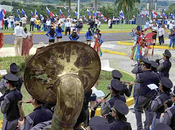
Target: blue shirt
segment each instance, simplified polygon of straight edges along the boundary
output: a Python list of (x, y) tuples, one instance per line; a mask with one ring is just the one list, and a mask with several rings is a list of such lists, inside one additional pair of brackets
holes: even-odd
[(93, 36), (91, 31), (91, 36), (89, 35), (89, 31), (87, 31), (85, 35), (87, 41), (88, 40), (92, 40), (92, 36)]
[(57, 38), (58, 37), (62, 37), (62, 33), (60, 33), (65, 31), (61, 28), (61, 30), (60, 32), (58, 28), (57, 27), (55, 31), (56, 33)]
[(76, 38), (74, 38), (72, 37), (72, 33), (69, 37), (70, 40), (73, 41), (77, 41), (79, 39), (79, 35), (78, 34)]
[[(50, 37), (48, 38), (51, 39), (55, 39), (55, 34), (52, 38), (52, 36), (50, 36), (50, 31), (49, 31), (45, 34)], [(56, 32), (55, 31), (55, 33), (56, 33)]]

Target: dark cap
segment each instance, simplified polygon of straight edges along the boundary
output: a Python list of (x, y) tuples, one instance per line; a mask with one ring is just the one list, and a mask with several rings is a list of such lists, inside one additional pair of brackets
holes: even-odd
[(121, 75), (120, 71), (116, 70), (113, 70), (112, 73), (113, 78), (120, 78), (118, 79), (122, 78), (122, 73)]
[(170, 51), (166, 49), (163, 54), (165, 57), (170, 58), (171, 56), (171, 55)]
[(109, 130), (109, 125), (108, 121), (104, 118), (97, 116), (96, 116), (92, 118), (89, 123), (90, 128), (94, 130)]
[(18, 77), (13, 74), (8, 74), (4, 76), (5, 79), (9, 81), (18, 81), (20, 79)]
[(13, 72), (18, 72), (19, 70), (17, 65), (15, 64), (17, 63), (12, 63), (10, 66), (10, 71)]
[(141, 61), (145, 63), (144, 64), (152, 65), (151, 64), (151, 62), (145, 58), (143, 57), (141, 57)]
[(156, 68), (158, 67), (157, 63), (154, 61), (150, 61), (151, 63), (151, 67)]
[(160, 82), (161, 82), (162, 85), (167, 88), (172, 88), (173, 87), (173, 83), (172, 82), (169, 78), (165, 77), (162, 77)]
[(111, 87), (116, 90), (119, 91), (121, 91), (123, 88), (123, 86), (118, 79), (112, 79), (111, 82)]
[(166, 124), (162, 123), (158, 123), (155, 127), (154, 130), (173, 130)]
[(127, 115), (129, 111), (128, 106), (121, 100), (116, 100), (114, 104), (113, 110), (114, 109), (123, 115)]

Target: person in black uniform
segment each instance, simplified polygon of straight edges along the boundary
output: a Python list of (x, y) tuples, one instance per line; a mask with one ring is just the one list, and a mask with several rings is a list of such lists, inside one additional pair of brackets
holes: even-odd
[(137, 75), (135, 82), (139, 88), (138, 98), (137, 99), (135, 105), (135, 113), (137, 124), (137, 130), (142, 130), (143, 128), (142, 123), (142, 119), (141, 114), (145, 109), (146, 119), (145, 124), (145, 128), (146, 130), (149, 129), (149, 124), (150, 126), (149, 119), (149, 113), (146, 109), (147, 106), (151, 100), (152, 96), (153, 95), (154, 95), (156, 91), (149, 88), (148, 87), (149, 84), (154, 84), (158, 86), (159, 80), (159, 79), (158, 75), (151, 71), (151, 62), (146, 59), (143, 56), (142, 59), (141, 68), (143, 72), (138, 74)]
[(163, 123), (159, 123), (155, 126), (154, 130), (172, 130), (169, 126)]
[[(114, 106), (114, 102), (117, 100), (123, 100), (121, 101), (126, 102), (126, 99), (124, 98), (120, 95), (120, 91), (123, 89), (123, 85), (121, 84), (119, 80), (115, 79), (112, 79), (111, 82), (111, 90), (110, 90), (112, 97), (110, 100), (106, 101), (103, 99), (101, 100), (102, 104), (101, 109), (101, 114), (102, 116), (109, 115), (110, 115), (109, 113), (111, 112), (111, 108)], [(112, 120), (110, 119), (107, 121), (111, 122)]]
[[(128, 97), (130, 97), (132, 90), (133, 84), (134, 83), (130, 82), (129, 89), (127, 88), (127, 84), (126, 86), (124, 82), (122, 84), (123, 86), (123, 90), (120, 91), (120, 95), (124, 97), (125, 98), (124, 94)], [(112, 73), (112, 75), (114, 79), (118, 79), (120, 82), (120, 78), (121, 79), (123, 75), (117, 70), (113, 70)]]
[[(175, 104), (174, 106), (175, 102), (175, 86), (171, 96), (171, 103), (169, 101), (169, 104), (171, 104), (169, 107), (169, 108), (166, 109), (164, 113), (162, 113), (160, 119), (160, 123), (163, 123), (171, 127), (172, 130), (175, 130)], [(173, 103), (173, 106), (170, 106), (172, 105)]]
[[(7, 86), (5, 77), (3, 75), (3, 77), (0, 82), (0, 91), (3, 95), (7, 89)], [(15, 64), (17, 63), (13, 63), (10, 65), (9, 72), (11, 74), (17, 75), (15, 74), (17, 74), (19, 70), (17, 65)], [(22, 79), (18, 77), (19, 78), (15, 85), (18, 90), (20, 91), (23, 81)]]
[(155, 61), (150, 61), (151, 63), (151, 70), (156, 73), (157, 73), (157, 69), (158, 65)]
[(90, 125), (91, 130), (110, 130), (109, 127), (109, 123), (105, 118), (98, 116), (96, 116), (92, 118), (89, 123)]
[(165, 108), (164, 107), (163, 103), (167, 100), (171, 99), (170, 98), (170, 90), (173, 86), (172, 82), (171, 81), (171, 80), (166, 77), (162, 77), (164, 78), (161, 78), (161, 82), (160, 83), (159, 88), (161, 92), (160, 95), (155, 98), (152, 102), (151, 106), (151, 110), (155, 112), (154, 118), (152, 124), (152, 129), (154, 129), (155, 125), (161, 121), (159, 121), (161, 114), (162, 113), (163, 113)]
[(32, 100), (31, 101), (34, 107), (34, 111), (30, 114), (25, 117), (23, 121), (18, 121), (18, 125), (20, 126), (20, 130), (27, 130), (31, 129), (31, 128), (39, 123), (51, 120), (53, 115), (53, 114), (50, 110), (43, 106), (43, 103), (37, 100), (32, 98)]
[(124, 102), (120, 100), (116, 100), (114, 104), (114, 107), (112, 109), (112, 116), (113, 116), (115, 120), (110, 124), (110, 130), (132, 130), (130, 123), (128, 123), (126, 118), (125, 115), (127, 115), (129, 111), (128, 107), (127, 106)]
[(4, 115), (3, 126), (2, 125), (2, 130), (16, 130), (16, 128), (18, 124), (18, 120), (20, 116), (18, 106), (18, 101), (22, 100), (22, 94), (16, 89), (15, 85), (19, 79), (19, 78), (12, 74), (8, 74), (3, 77), (6, 79), (7, 86), (7, 89), (9, 89), (8, 95), (7, 93), (4, 98), (4, 99), (1, 103), (1, 111)]
[(165, 50), (165, 52), (163, 54), (163, 60), (165, 61), (160, 64), (159, 60), (160, 62), (160, 59), (158, 59), (157, 58), (156, 63), (158, 63), (159, 67), (158, 65), (157, 72), (158, 70), (160, 78), (163, 77), (169, 77), (169, 71), (172, 65), (170, 61), (169, 60), (171, 56), (171, 54), (169, 50)]

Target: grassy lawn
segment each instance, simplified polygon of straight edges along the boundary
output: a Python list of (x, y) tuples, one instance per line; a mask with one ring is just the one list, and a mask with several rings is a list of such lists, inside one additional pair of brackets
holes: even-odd
[[(107, 73), (103, 71), (102, 70), (98, 81), (98, 85), (97, 89), (102, 90), (105, 94), (106, 96), (109, 92), (109, 90), (107, 90), (107, 86), (110, 82), (112, 78), (112, 74), (111, 72), (107, 72)], [(20, 56), (16, 57), (4, 57), (0, 58), (0, 67), (1, 71), (3, 69), (8, 70), (11, 63), (15, 62), (18, 66), (22, 66), (21, 65), (23, 62), (24, 64), (24, 57)], [(21, 90), (23, 95), (23, 101), (28, 101), (32, 98), (31, 97), (27, 91), (26, 90), (24, 85), (23, 85)], [(23, 104), (23, 107), (25, 114), (26, 115), (32, 112), (33, 111), (33, 107), (32, 104)], [(134, 78), (130, 75), (126, 73), (122, 72), (121, 72), (123, 75), (122, 81), (129, 81), (133, 82), (134, 80)], [(3, 116), (1, 112), (0, 115), (0, 119), (3, 119)], [(18, 67), (20, 68), (22, 67)]]
[[(130, 31), (138, 25), (126, 24), (114, 24), (111, 30), (110, 28), (109, 30), (108, 25), (108, 24), (101, 24), (101, 27), (98, 28), (102, 31)], [(82, 28), (83, 33), (84, 31), (88, 31), (87, 30), (89, 26), (90, 25), (84, 24), (83, 25), (83, 30)], [(13, 33), (13, 31), (10, 27), (8, 31), (3, 30), (4, 33)], [(30, 29), (30, 25), (28, 23), (27, 26), (26, 26), (29, 32)], [(37, 32), (37, 30), (35, 27), (34, 32)]]

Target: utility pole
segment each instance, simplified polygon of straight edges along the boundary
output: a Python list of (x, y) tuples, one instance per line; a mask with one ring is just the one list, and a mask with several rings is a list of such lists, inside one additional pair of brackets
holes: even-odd
[(152, 18), (152, 1), (154, 0), (149, 0), (149, 15), (150, 21)]
[(94, 11), (96, 14), (97, 8), (97, 0), (94, 0)]
[(79, 19), (80, 13), (80, 0), (78, 0), (78, 12), (77, 19)]

